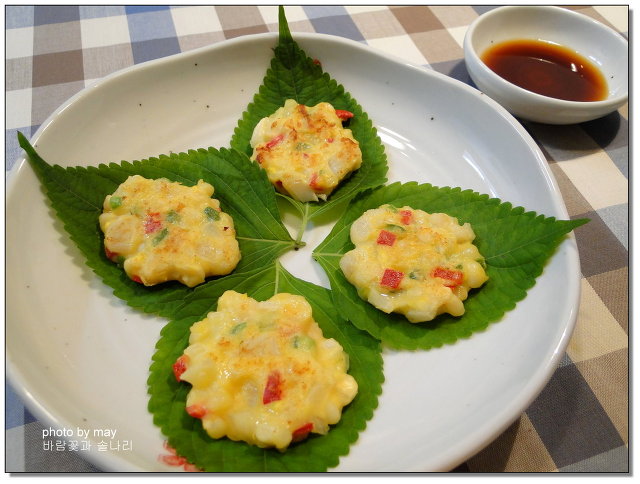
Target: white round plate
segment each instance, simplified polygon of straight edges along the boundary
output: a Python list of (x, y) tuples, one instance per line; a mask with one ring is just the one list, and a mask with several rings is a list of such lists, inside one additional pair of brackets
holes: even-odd
[[(91, 450), (78, 453), (106, 471), (161, 471), (173, 469), (158, 461), (164, 440), (147, 409), (147, 374), (163, 320), (130, 310), (95, 276), (54, 215), (30, 166), (22, 159), (7, 178), (6, 213), (6, 361), (11, 382), (34, 414), (46, 424), (66, 432), (116, 430), (114, 442), (128, 443), (127, 449), (99, 450), (97, 437)], [(378, 408), (357, 441), (335, 470), (366, 472), (389, 471), (445, 471), (454, 467), (487, 445), (521, 414), (546, 384), (564, 351), (574, 325), (579, 294), (579, 265), (575, 241), (571, 237), (563, 242), (526, 298), (499, 322), (466, 340), (431, 351), (384, 351), (385, 381)], [(352, 41), (318, 34), (294, 34), (299, 45), (354, 96), (373, 121), (388, 152), (390, 181), (412, 181), (469, 188), (556, 218), (568, 219), (560, 194), (543, 155), (523, 128), (499, 105), (468, 86), (427, 69), (411, 65)], [(276, 34), (249, 36), (132, 67), (107, 78), (80, 93), (55, 112), (33, 137), (41, 156), (50, 163), (71, 166), (137, 159), (200, 147), (229, 145), (233, 130), (261, 82), (272, 57)], [(310, 254), (332, 227), (328, 224), (307, 227), (305, 249), (284, 255), (281, 263), (297, 277), (329, 287), (324, 274)]]

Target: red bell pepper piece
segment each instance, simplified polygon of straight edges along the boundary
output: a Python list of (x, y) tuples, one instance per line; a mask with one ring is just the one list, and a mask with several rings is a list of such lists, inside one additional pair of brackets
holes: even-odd
[(432, 277), (440, 278), (445, 279), (444, 285), (448, 287), (454, 287), (460, 285), (463, 281), (464, 275), (461, 271), (457, 270), (451, 270), (440, 267), (436, 267), (432, 273)]
[(337, 116), (343, 121), (345, 121), (355, 116), (352, 112), (346, 110), (336, 109), (335, 111)]
[(382, 245), (393, 246), (396, 240), (397, 236), (393, 233), (386, 230), (381, 230), (377, 239), (377, 244)]
[(188, 461), (184, 463), (182, 467), (187, 472), (202, 472), (202, 470), (193, 464), (192, 464)]
[(401, 218), (401, 222), (405, 225), (411, 224), (413, 212), (410, 210), (401, 210), (400, 213)]
[(177, 381), (181, 381), (181, 375), (186, 371), (187, 367), (187, 363), (188, 357), (185, 355), (181, 355), (172, 366), (174, 375)]
[(105, 254), (109, 260), (116, 262), (115, 261), (117, 260), (118, 254), (109, 250), (105, 245)]
[(385, 269), (384, 273), (381, 280), (380, 285), (383, 286), (388, 287), (392, 289), (397, 289), (401, 282), (404, 277), (404, 272), (398, 271), (391, 269)]
[(268, 376), (265, 388), (263, 394), (263, 404), (268, 404), (274, 401), (282, 400), (282, 389), (283, 381), (281, 376), (278, 371), (272, 371)]
[(297, 442), (305, 439), (308, 435), (313, 429), (313, 424), (314, 423), (310, 422), (305, 424), (292, 432), (292, 441)]
[(160, 214), (157, 212), (149, 212), (144, 222), (143, 221), (144, 226), (144, 230), (145, 234), (154, 233), (162, 227), (162, 222), (160, 218)]
[(169, 455), (160, 455), (159, 460), (166, 464), (171, 466), (182, 467), (185, 471), (190, 472), (198, 472), (201, 470), (194, 465), (188, 462), (186, 458), (181, 456), (177, 454), (176, 450), (169, 445), (166, 440), (163, 444), (164, 448), (171, 454)]
[(272, 139), (266, 144), (266, 148), (269, 149), (273, 148), (275, 146), (279, 143), (284, 139), (284, 134), (279, 134)]
[(166, 464), (170, 466), (181, 467), (189, 462), (185, 458), (177, 455), (163, 455), (159, 457), (165, 465)]
[(319, 175), (317, 172), (314, 172), (311, 177), (309, 183), (309, 187), (313, 189), (314, 191), (321, 190), (322, 186), (318, 183), (318, 179)]
[(177, 451), (169, 444), (167, 440), (165, 440), (164, 442), (163, 440), (163, 445), (164, 449), (168, 451), (171, 455), (177, 455)]
[(199, 404), (196, 404), (186, 407), (186, 410), (189, 415), (195, 418), (203, 418), (206, 413), (206, 408), (203, 406)]

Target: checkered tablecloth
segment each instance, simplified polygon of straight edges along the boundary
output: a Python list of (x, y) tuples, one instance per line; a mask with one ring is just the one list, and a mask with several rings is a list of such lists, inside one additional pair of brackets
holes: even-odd
[[(618, 112), (591, 122), (566, 127), (523, 123), (545, 155), (561, 189), (571, 218), (589, 217), (591, 222), (575, 230), (581, 262), (582, 294), (576, 329), (562, 360), (550, 381), (524, 414), (489, 446), (455, 470), (463, 472), (629, 472), (628, 344), (629, 337), (629, 259), (628, 255), (629, 131), (628, 109), (626, 105)], [(277, 8), (273, 6), (39, 6), (5, 6), (6, 146), (6, 174), (22, 154), (15, 139), (17, 130), (31, 136), (56, 108), (93, 81), (122, 68), (240, 36), (277, 30)], [(468, 26), (478, 15), (493, 7), (449, 6), (347, 7), (337, 6), (289, 6), (286, 12), (292, 32), (315, 32), (343, 36), (383, 50), (470, 84), (463, 60), (462, 40)], [(22, 405), (8, 382), (6, 389), (6, 472), (35, 472), (98, 471), (77, 452), (43, 450), (42, 424)], [(571, 7), (627, 35), (629, 12), (627, 6)]]

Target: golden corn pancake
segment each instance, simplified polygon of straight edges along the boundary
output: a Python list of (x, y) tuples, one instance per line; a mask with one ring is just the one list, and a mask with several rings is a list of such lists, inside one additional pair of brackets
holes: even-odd
[(235, 268), (241, 258), (232, 218), (220, 210), (219, 200), (211, 198), (215, 189), (209, 184), (201, 180), (191, 188), (163, 178), (152, 180), (133, 174), (113, 194), (106, 197), (99, 222), (104, 235), (105, 250), (108, 257), (115, 262), (122, 263), (125, 271), (131, 279), (148, 286), (175, 279), (190, 287), (201, 284), (207, 276), (228, 274)]
[(347, 280), (356, 287), (359, 295), (379, 309), (387, 313), (396, 312), (404, 315), (412, 323), (428, 321), (445, 312), (455, 316), (463, 315), (465, 309), (463, 303), (470, 289), (480, 287), (488, 278), (484, 269), (484, 259), (474, 244), (475, 235), (469, 223), (460, 225), (456, 218), (440, 213), (431, 214), (408, 207), (396, 208), (390, 205), (384, 205), (376, 209), (368, 210), (351, 225), (350, 236), (355, 248), (344, 255), (340, 261), (340, 266)]
[(283, 293), (277, 294), (267, 301), (261, 302), (234, 291), (227, 291), (219, 298), (217, 310), (192, 326), (188, 347), (174, 365), (174, 374), (178, 380), (189, 382), (192, 386), (187, 397), (186, 410), (191, 416), (201, 419), (203, 427), (212, 438), (228, 437), (233, 440), (241, 440), (260, 447), (275, 447), (283, 451), (293, 442), (305, 439), (309, 433), (327, 434), (330, 425), (339, 422), (344, 406), (351, 402), (357, 392), (357, 382), (348, 373), (348, 356), (336, 340), (324, 338), (321, 329), (313, 319), (311, 307), (304, 297)]
[(358, 142), (353, 137), (351, 130), (343, 127), (342, 121), (354, 116), (348, 111), (334, 109), (331, 104), (323, 102), (311, 107), (301, 105), (292, 100), (288, 100), (274, 114), (261, 120), (255, 127), (250, 144), (254, 150), (251, 158), (266, 170), (269, 179), (279, 191), (301, 202), (324, 200), (347, 175), (361, 166), (362, 156)]

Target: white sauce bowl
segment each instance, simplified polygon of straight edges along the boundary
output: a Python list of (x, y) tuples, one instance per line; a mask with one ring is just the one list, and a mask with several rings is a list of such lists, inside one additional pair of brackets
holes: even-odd
[[(628, 101), (628, 42), (622, 35), (599, 22), (577, 12), (558, 7), (546, 6), (507, 6), (494, 9), (480, 16), (470, 25), (464, 40), (464, 51), (466, 66), (471, 78), (479, 89), (499, 103), (515, 116), (527, 120), (550, 124), (574, 124), (599, 118), (616, 110)], [(538, 94), (515, 85), (501, 77), (483, 63), (480, 56), (491, 46), (501, 42), (521, 39), (531, 39), (557, 43), (574, 51), (590, 60), (603, 74), (608, 84), (608, 97), (601, 101), (582, 102), (562, 100)]]

